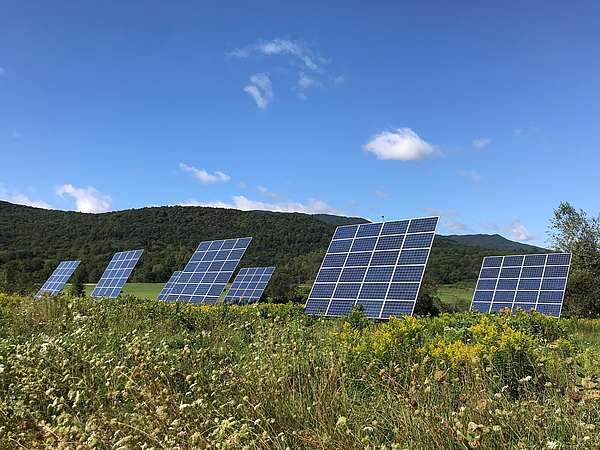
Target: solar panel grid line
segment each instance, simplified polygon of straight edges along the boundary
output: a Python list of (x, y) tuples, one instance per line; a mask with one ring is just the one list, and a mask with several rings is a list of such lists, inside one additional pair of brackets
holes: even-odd
[(115, 253), (101, 277), (90, 295), (92, 297), (105, 297), (114, 298), (119, 295), (124, 285), (135, 268), (144, 250), (142, 249), (124, 251)]
[[(472, 299), (470, 310), (485, 312), (497, 311), (503, 308), (510, 308), (514, 313), (518, 307), (526, 310), (535, 309), (545, 314), (560, 317), (564, 300), (565, 291), (572, 257), (571, 253), (549, 253), (547, 254), (538, 254), (491, 256), (484, 258), (475, 290)], [(488, 283), (494, 279), (493, 289)]]
[[(347, 253), (344, 263), (336, 281), (334, 289), (334, 293), (337, 286), (339, 285), (341, 277), (343, 273), (344, 266), (350, 253)], [(360, 226), (357, 226), (351, 239), (352, 239), (350, 249), (354, 246), (354, 243), (356, 239)], [(333, 300), (333, 293), (330, 299), (329, 298), (328, 306), (325, 312), (325, 315), (329, 315), (329, 311), (331, 307)], [(333, 238), (330, 244), (330, 249), (333, 244), (334, 240)], [(357, 298), (353, 304), (356, 305)], [(324, 264), (325, 257), (323, 262)], [(365, 275), (366, 277), (366, 270)], [(334, 236), (335, 238), (335, 233)]]
[[(397, 258), (394, 267), (391, 280), (393, 280), (397, 270), (399, 266), (398, 265), (406, 240), (406, 234), (404, 238)], [(391, 288), (392, 283), (390, 282), (388, 285), (384, 299), (388, 299), (389, 292)], [(382, 304), (379, 316), (380, 320), (382, 317), (383, 311), (385, 304), (385, 300)], [(406, 230), (407, 231), (407, 233), (410, 228), (410, 224), (411, 222), (410, 220)], [(412, 315), (414, 308), (414, 303), (411, 311), (411, 315)], [(415, 302), (416, 304), (416, 299)]]
[[(360, 304), (364, 306), (366, 315), (371, 318), (387, 318), (392, 315), (412, 314), (438, 223), (439, 216), (337, 227), (305, 306), (307, 313), (334, 316), (344, 315), (349, 313), (351, 307)], [(339, 241), (349, 240), (350, 244), (339, 245)], [(350, 233), (344, 233), (343, 229), (349, 229)]]
[(166, 295), (165, 301), (186, 301), (201, 304), (216, 304), (222, 292), (238, 265), (253, 237), (238, 238), (207, 241), (201, 242), (192, 255), (170, 293)]
[(74, 260), (67, 261), (60, 261), (56, 268), (35, 295), (35, 298), (41, 298), (44, 293), (48, 294), (52, 296), (57, 294), (61, 291), (80, 263), (80, 261)]
[(264, 292), (276, 268), (274, 267), (259, 267), (255, 268), (242, 268), (236, 277), (231, 287), (224, 298), (224, 302), (229, 303), (252, 303), (258, 301)]
[(178, 279), (181, 274), (181, 271), (175, 271), (171, 276), (167, 282), (163, 287), (163, 288), (156, 298), (159, 300), (164, 301), (166, 296), (170, 293), (172, 289), (174, 284)]
[[(540, 281), (539, 287), (537, 291), (536, 301), (535, 304), (535, 310), (537, 310), (541, 293), (542, 284)], [(544, 267), (542, 274), (542, 280), (545, 273), (545, 269), (548, 261), (548, 255), (545, 255), (544, 259), (544, 263), (543, 267)], [(515, 295), (516, 297), (516, 293), (515, 291)], [(514, 309), (514, 304), (513, 307)]]

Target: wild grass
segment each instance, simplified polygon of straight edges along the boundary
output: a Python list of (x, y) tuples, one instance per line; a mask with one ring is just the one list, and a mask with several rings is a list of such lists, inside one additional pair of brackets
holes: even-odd
[(40, 300), (0, 295), (0, 448), (92, 448), (333, 449), (598, 448), (600, 437), (600, 352), (597, 346), (599, 321), (556, 320), (539, 315), (487, 316), (467, 313), (428, 318), (409, 318), (376, 324), (357, 314), (342, 320), (323, 320), (307, 316), (295, 305), (204, 307), (165, 303), (128, 297), (111, 300), (57, 298)]

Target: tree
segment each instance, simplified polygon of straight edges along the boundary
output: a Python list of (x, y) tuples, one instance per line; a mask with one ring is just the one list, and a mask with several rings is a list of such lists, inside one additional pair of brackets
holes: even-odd
[(567, 315), (577, 315), (591, 317), (600, 317), (600, 217), (592, 218), (583, 210), (578, 211), (567, 202), (561, 202), (558, 208), (554, 212), (554, 216), (551, 222), (549, 233), (554, 248), (558, 251), (572, 253), (571, 272), (565, 295), (564, 310)]
[(292, 300), (295, 285), (293, 277), (287, 273), (278, 271), (273, 275), (268, 287), (268, 296), (272, 298), (274, 303), (284, 303)]
[(78, 297), (85, 297), (85, 286), (84, 284), (86, 280), (87, 276), (87, 272), (84, 266), (80, 265), (77, 270), (76, 270), (71, 288), (71, 295)]

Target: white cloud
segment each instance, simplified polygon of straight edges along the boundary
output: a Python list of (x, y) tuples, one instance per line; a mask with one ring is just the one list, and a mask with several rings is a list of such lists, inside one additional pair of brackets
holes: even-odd
[(464, 223), (456, 220), (451, 220), (447, 221), (443, 221), (443, 227), (448, 230), (455, 231), (465, 231), (469, 228)]
[(482, 180), (482, 176), (477, 171), (473, 170), (462, 170), (462, 169), (457, 172), (458, 175), (471, 181), (477, 183), (481, 181)]
[(431, 155), (435, 152), (435, 147), (431, 144), (421, 138), (410, 128), (399, 128), (394, 131), (384, 131), (372, 137), (371, 139), (363, 148), (367, 151), (374, 153), (378, 159), (387, 160), (397, 160), (406, 161), (419, 160), (427, 157)]
[(279, 39), (277, 38), (270, 41), (261, 41), (256, 44), (250, 45), (243, 48), (238, 48), (228, 53), (229, 57), (246, 58), (256, 54), (261, 54), (267, 56), (274, 56), (278, 55), (285, 56), (290, 56), (296, 63), (309, 70), (317, 72), (321, 71), (321, 64), (326, 62), (326, 60), (316, 55), (307, 47), (301, 43), (285, 39)]
[[(306, 92), (311, 88), (322, 87), (326, 84), (337, 86), (343, 84), (344, 79), (341, 75), (334, 78), (329, 77), (325, 75), (325, 67), (331, 61), (320, 56), (307, 46), (297, 41), (276, 38), (269, 41), (260, 41), (254, 44), (228, 52), (226, 56), (243, 59), (255, 56), (269, 58), (275, 56), (284, 57), (287, 64), (297, 72), (298, 76), (294, 89), (302, 99), (306, 99)], [(258, 88), (257, 83), (245, 87), (244, 91), (250, 94), (261, 108), (265, 108), (264, 96)]]
[(514, 219), (509, 228), (510, 234), (511, 232), (512, 237), (520, 241), (527, 241), (534, 240), (535, 236), (517, 219)]
[(508, 233), (514, 239), (520, 241), (531, 241), (536, 239), (535, 235), (531, 233), (525, 225), (521, 223), (520, 219), (514, 218), (510, 225), (506, 226), (500, 226), (496, 224), (492, 223), (483, 224), (485, 228), (488, 228), (500, 233)]
[(257, 191), (264, 195), (273, 199), (276, 200), (280, 198), (282, 197), (279, 194), (272, 192), (267, 188), (263, 186), (257, 186)]
[(212, 184), (222, 182), (227, 182), (232, 178), (228, 175), (220, 171), (216, 171), (212, 174), (203, 169), (199, 169), (195, 167), (188, 165), (184, 163), (180, 163), (179, 166), (181, 170), (192, 173), (197, 180), (204, 184)]
[(53, 209), (47, 202), (39, 200), (34, 200), (30, 198), (26, 195), (22, 193), (14, 192), (9, 192), (3, 189), (0, 189), (0, 200), (6, 201), (15, 204), (45, 209)]
[(259, 73), (251, 76), (250, 78), (251, 84), (244, 87), (243, 90), (253, 98), (258, 108), (265, 109), (273, 99), (273, 93), (272, 84), (268, 73)]
[(477, 149), (483, 149), (488, 146), (491, 142), (491, 139), (484, 137), (479, 137), (481, 138), (474, 139), (472, 142), (473, 146)]
[(57, 188), (56, 193), (63, 198), (65, 194), (73, 198), (75, 201), (77, 211), (85, 213), (100, 213), (110, 211), (112, 207), (112, 201), (110, 197), (101, 193), (92, 187), (81, 188), (77, 188), (70, 184), (66, 184)]
[(181, 206), (197, 206), (221, 208), (232, 209), (237, 209), (245, 211), (254, 210), (259, 210), (279, 212), (297, 212), (311, 214), (325, 213), (330, 214), (342, 214), (322, 200), (313, 199), (306, 203), (298, 202), (283, 202), (271, 203), (253, 200), (241, 195), (237, 195), (232, 197), (231, 203), (221, 201), (205, 202), (191, 200), (186, 202), (180, 203)]

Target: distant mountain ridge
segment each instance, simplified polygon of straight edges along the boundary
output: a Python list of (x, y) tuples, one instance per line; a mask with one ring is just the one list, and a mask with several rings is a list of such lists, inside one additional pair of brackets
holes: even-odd
[(528, 253), (535, 252), (547, 252), (548, 250), (543, 248), (523, 243), (510, 240), (498, 234), (467, 234), (465, 235), (448, 235), (444, 237), (454, 242), (464, 245), (476, 246), (481, 248), (508, 251), (519, 251)]
[[(86, 274), (86, 281), (96, 282), (114, 252), (144, 247), (145, 251), (130, 280), (137, 282), (165, 282), (175, 270), (180, 270), (186, 263), (200, 241), (252, 235), (253, 240), (239, 267), (277, 265), (276, 277), (284, 278), (291, 283), (306, 286), (314, 280), (336, 226), (369, 222), (363, 218), (321, 214), (283, 213), (264, 211), (245, 211), (217, 208), (172, 206), (135, 209), (98, 214), (86, 214), (69, 211), (46, 210), (0, 201), (0, 279), (17, 278), (19, 285), (27, 288), (41, 284), (61, 260), (80, 259)], [(426, 276), (441, 283), (476, 280), (483, 257), (521, 252), (530, 253), (542, 250), (536, 247), (511, 241), (498, 235), (437, 236), (434, 241)]]

